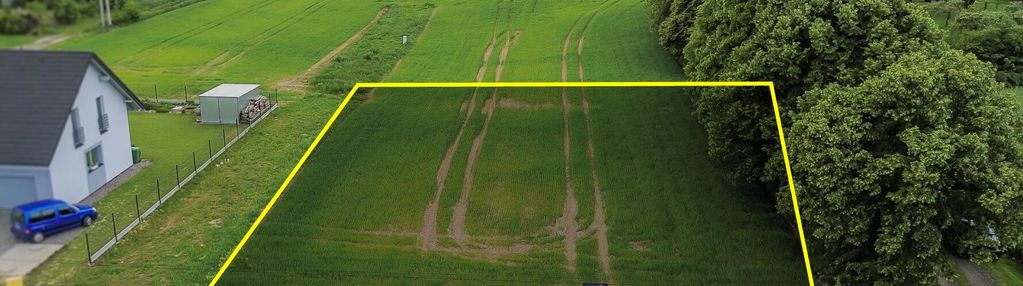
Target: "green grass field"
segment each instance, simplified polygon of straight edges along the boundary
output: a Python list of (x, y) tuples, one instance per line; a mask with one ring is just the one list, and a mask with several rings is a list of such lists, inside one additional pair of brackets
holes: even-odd
[[(726, 169), (706, 156), (706, 140), (684, 89), (591, 89), (566, 89), (564, 111), (561, 89), (385, 89), (358, 94), (222, 280), (222, 284), (521, 284), (527, 282), (574, 284), (584, 281), (612, 281), (628, 284), (735, 284), (806, 285), (798, 240), (768, 200), (751, 187), (728, 182)], [(137, 229), (92, 267), (85, 265), (84, 240), (80, 237), (28, 277), (29, 284), (60, 285), (66, 280), (88, 285), (207, 284), (340, 101), (335, 92), (354, 81), (551, 81), (681, 81), (679, 70), (649, 30), (648, 7), (640, 0), (563, 2), (555, 1), (418, 1), (272, 1), (208, 0), (167, 12), (137, 24), (75, 39), (56, 48), (95, 50), (139, 95), (150, 98), (155, 83), (162, 98), (180, 98), (187, 83), (191, 95), (218, 82), (254, 82), (270, 85), (296, 76), (369, 23), (385, 5), (391, 9), (314, 79), (332, 84), (316, 85), (307, 93), (282, 92), (282, 107)], [(204, 148), (206, 137), (156, 130), (133, 137), (145, 155), (194, 143)], [(145, 172), (101, 202), (100, 208), (134, 208), (134, 191), (151, 192)], [(133, 115), (133, 121), (171, 121), (184, 130), (190, 118)], [(427, 217), (434, 217), (435, 236), (422, 236)], [(163, 161), (190, 160), (190, 147), (186, 153), (167, 154)], [(411, 34), (415, 45), (395, 45), (400, 34)], [(575, 256), (569, 259), (568, 233), (574, 233)], [(447, 157), (451, 153), (447, 172), (437, 172)], [(438, 193), (438, 173), (446, 175)], [(218, 129), (192, 131), (219, 135)], [(492, 97), (494, 109), (482, 112)], [(590, 108), (582, 108), (584, 91)], [(485, 128), (487, 135), (473, 146)], [(594, 153), (586, 152), (592, 138)], [(467, 103), (476, 92), (475, 106)], [(99, 226), (89, 232), (107, 232)]]
[[(728, 183), (725, 170), (707, 157), (703, 129), (695, 122), (686, 90), (587, 89), (595, 153), (591, 160), (587, 153), (587, 116), (582, 112), (582, 90), (567, 90), (568, 114), (563, 113), (560, 89), (385, 89), (361, 96), (342, 115), (220, 282), (227, 284), (512, 284), (533, 283), (574, 284), (585, 281), (612, 281), (628, 284), (740, 284), (797, 285), (806, 283), (798, 242), (770, 204), (745, 186)], [(440, 2), (437, 18), (391, 76), (390, 81), (471, 81), (482, 66), (487, 80), (515, 81), (560, 81), (563, 51), (568, 36), (566, 77), (577, 82), (581, 64), (589, 81), (678, 80), (679, 70), (657, 46), (646, 25), (646, 7), (639, 1), (594, 1), (581, 3), (492, 2), (452, 6)], [(574, 260), (566, 254), (566, 179), (572, 177), (576, 227)], [(603, 200), (609, 269), (604, 271), (596, 203)], [(599, 175), (603, 194), (595, 193), (590, 163)], [(448, 171), (437, 173), (444, 163), (447, 150), (453, 150)], [(568, 118), (569, 160), (563, 146)], [(422, 232), (428, 220), (436, 227), (433, 235)], [(586, 35), (581, 57), (576, 56), (582, 35)], [(446, 177), (438, 193), (438, 176)], [(459, 239), (460, 223), (467, 237)], [(464, 220), (458, 210), (464, 201)], [(438, 202), (431, 216), (432, 200)], [(423, 242), (433, 236), (434, 245)]]
[(280, 1), (266, 0), (256, 1), (227, 0), (223, 1), (204, 1), (165, 13), (152, 19), (108, 32), (71, 40), (53, 48), (60, 49), (94, 49), (114, 71), (141, 97), (155, 97), (154, 86), (162, 98), (181, 98), (186, 94), (192, 97), (219, 83), (232, 82), (270, 84), (301, 72), (368, 23), (382, 7), (382, 3), (371, 1), (335, 1), (313, 0)]

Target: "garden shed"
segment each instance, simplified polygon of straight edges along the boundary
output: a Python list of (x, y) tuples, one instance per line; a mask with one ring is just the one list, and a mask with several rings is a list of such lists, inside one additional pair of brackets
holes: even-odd
[(201, 113), (201, 119), (202, 123), (226, 124), (234, 124), (239, 122), (240, 114), (244, 107), (249, 104), (252, 99), (260, 96), (260, 86), (257, 84), (222, 84), (199, 95), (199, 101)]

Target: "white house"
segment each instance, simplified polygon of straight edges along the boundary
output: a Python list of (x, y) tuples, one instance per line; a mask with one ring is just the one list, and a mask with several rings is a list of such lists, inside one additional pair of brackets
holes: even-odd
[(144, 105), (113, 73), (96, 55), (90, 52), (10, 51), (0, 51), (0, 207), (9, 207), (36, 200), (53, 198), (73, 202), (79, 202), (133, 165), (127, 110), (145, 109)]

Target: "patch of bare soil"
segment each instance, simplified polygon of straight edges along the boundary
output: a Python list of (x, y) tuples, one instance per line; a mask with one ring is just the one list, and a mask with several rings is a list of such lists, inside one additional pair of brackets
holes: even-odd
[(628, 245), (631, 249), (641, 251), (646, 251), (650, 250), (651, 246), (652, 246), (653, 242), (649, 240), (645, 240), (641, 241), (634, 241), (628, 242)]
[(56, 44), (63, 42), (72, 37), (72, 35), (66, 34), (57, 34), (39, 38), (35, 40), (31, 43), (27, 44), (17, 47), (17, 49), (32, 50), (41, 50)]
[[(462, 123), (455, 138), (448, 148), (436, 174), (436, 189), (434, 199), (427, 207), (423, 217), (423, 225), (419, 237), (420, 249), (424, 252), (430, 249), (437, 248), (437, 234), (436, 227), (439, 204), (440, 199), (453, 158), (457, 150), (467, 124), (471, 120), (476, 103), (479, 90), (477, 87), (469, 101), (463, 103), (459, 112), (466, 112), (465, 119)], [(485, 51), (483, 61), (476, 79), (481, 80), (485, 75), (486, 67), (488, 64), (497, 39), (496, 34), (494, 34), (488, 47)]]
[(512, 109), (526, 109), (537, 110), (549, 108), (553, 107), (553, 104), (546, 102), (538, 104), (532, 104), (511, 98), (500, 98), (497, 105), (499, 108)]
[[(464, 173), (463, 187), (458, 201), (454, 208), (454, 214), (448, 231), (451, 237), (458, 243), (464, 246), (468, 240), (468, 236), (466, 232), (465, 223), (469, 197), (473, 184), (475, 171), (484, 138), (485, 139), (495, 108), (495, 104), (497, 97), (497, 90), (495, 89), (492, 94), (490, 99), (484, 105), (483, 110), (486, 115), (483, 127), (479, 134), (474, 139), (472, 144)], [(505, 62), (512, 43), (511, 35), (506, 36), (505, 43), (500, 54), (498, 63), (495, 73), (495, 81), (500, 81)], [(516, 31), (514, 37), (517, 39), (521, 32)]]
[(387, 12), (390, 7), (383, 7), (371, 21), (355, 34), (347, 40), (324, 56), (305, 71), (298, 76), (280, 81), (275, 85), (280, 88), (286, 90), (304, 91), (308, 87), (306, 82), (310, 76), (314, 74), (323, 68), (335, 57), (364, 35), (366, 31), (373, 27)]

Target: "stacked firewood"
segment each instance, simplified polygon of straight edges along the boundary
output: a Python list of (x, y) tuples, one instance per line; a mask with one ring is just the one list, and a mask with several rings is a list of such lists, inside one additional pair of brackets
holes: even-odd
[(271, 108), (273, 105), (270, 100), (266, 97), (262, 96), (256, 96), (251, 99), (249, 104), (244, 107), (240, 113), (240, 123), (245, 124), (250, 124), (256, 120)]

